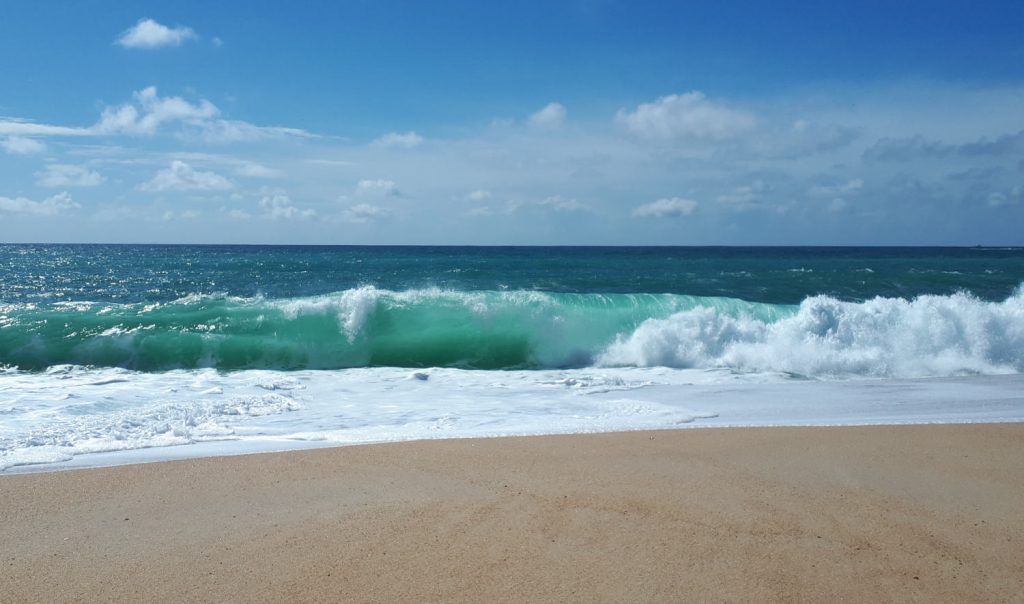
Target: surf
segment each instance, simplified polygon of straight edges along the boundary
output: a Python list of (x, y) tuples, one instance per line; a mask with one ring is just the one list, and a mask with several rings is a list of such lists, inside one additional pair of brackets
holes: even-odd
[(910, 377), (1024, 372), (1024, 289), (999, 302), (984, 301), (966, 292), (945, 296), (927, 295), (909, 299), (879, 297), (861, 302), (842, 301), (829, 296), (810, 296), (797, 305), (772, 304), (729, 298), (673, 294), (555, 293), (532, 291), (459, 291), (430, 288), (396, 291), (365, 286), (322, 295), (277, 299), (204, 294), (151, 303), (68, 302), (0, 305), (0, 364), (23, 371), (43, 371), (54, 366), (116, 367), (145, 372), (203, 368), (231, 371), (254, 369), (292, 370), (368, 367), (442, 367), (495, 370), (573, 368), (593, 366), (703, 368), (748, 372), (780, 372), (814, 378), (857, 376)]

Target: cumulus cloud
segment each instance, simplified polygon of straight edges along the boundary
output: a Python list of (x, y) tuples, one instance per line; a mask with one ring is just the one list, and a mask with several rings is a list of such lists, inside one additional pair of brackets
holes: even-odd
[(162, 124), (170, 122), (180, 122), (200, 126), (218, 115), (220, 111), (213, 104), (205, 99), (196, 104), (190, 103), (180, 97), (160, 97), (155, 86), (149, 86), (133, 94), (134, 103), (128, 103), (115, 107), (105, 109), (95, 129), (101, 133), (154, 134)]
[(234, 188), (234, 184), (226, 178), (214, 172), (197, 170), (181, 160), (173, 160), (168, 168), (161, 170), (150, 180), (140, 185), (139, 190), (156, 192), (169, 191), (220, 191)]
[(273, 220), (303, 220), (311, 218), (316, 215), (316, 211), (308, 208), (304, 209), (296, 207), (287, 195), (282, 192), (273, 192), (265, 195), (261, 198), (259, 204), (260, 208), (264, 210), (264, 216)]
[(632, 216), (640, 218), (655, 218), (678, 217), (688, 216), (694, 213), (698, 206), (698, 202), (688, 199), (676, 197), (660, 199), (637, 207), (632, 211)]
[(0, 145), (8, 154), (25, 155), (40, 153), (46, 150), (46, 145), (34, 139), (16, 136), (10, 136), (0, 141)]
[(380, 179), (365, 179), (358, 182), (355, 189), (356, 196), (373, 197), (395, 197), (400, 196), (400, 192), (395, 182), (390, 180)]
[(152, 19), (142, 18), (135, 25), (122, 33), (115, 43), (125, 48), (140, 49), (153, 49), (172, 46), (179, 46), (185, 41), (198, 39), (198, 35), (189, 27), (180, 26), (172, 28), (163, 25)]
[(98, 173), (83, 166), (63, 164), (49, 164), (44, 171), (35, 173), (37, 185), (44, 187), (88, 187), (100, 185), (105, 181), (105, 177)]
[(35, 201), (22, 197), (12, 198), (0, 197), (0, 214), (39, 216), (54, 216), (66, 211), (82, 207), (74, 201), (68, 192), (63, 192), (40, 201)]
[(662, 97), (651, 103), (640, 104), (634, 111), (619, 110), (615, 120), (634, 135), (649, 139), (666, 140), (688, 137), (714, 139), (727, 139), (751, 130), (757, 124), (754, 115), (748, 112), (731, 108), (709, 101), (702, 92), (694, 91), (683, 94), (675, 94)]
[(398, 133), (394, 132), (386, 134), (373, 142), (374, 146), (385, 147), (393, 147), (410, 149), (416, 147), (424, 142), (424, 138), (413, 131), (403, 133)]
[(346, 221), (354, 223), (364, 223), (389, 216), (391, 212), (386, 208), (365, 203), (361, 203), (349, 207), (343, 213), (343, 217)]
[(529, 116), (528, 120), (529, 126), (540, 128), (551, 128), (559, 126), (564, 123), (566, 116), (566, 109), (562, 104), (555, 102), (551, 102), (541, 109)]

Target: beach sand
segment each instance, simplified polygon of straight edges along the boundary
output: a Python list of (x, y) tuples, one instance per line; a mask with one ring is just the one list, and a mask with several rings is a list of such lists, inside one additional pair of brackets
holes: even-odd
[(75, 471), (0, 476), (0, 599), (4, 601), (289, 601), (811, 601), (1024, 602), (1024, 424), (672, 430), (668, 431), (399, 443), (178, 461)]

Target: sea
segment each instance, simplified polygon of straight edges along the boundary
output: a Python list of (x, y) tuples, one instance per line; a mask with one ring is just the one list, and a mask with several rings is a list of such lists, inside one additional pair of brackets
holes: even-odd
[(830, 425), (1024, 421), (1024, 248), (559, 247), (0, 245), (0, 472), (41, 471), (214, 455), (405, 440), (727, 426)]

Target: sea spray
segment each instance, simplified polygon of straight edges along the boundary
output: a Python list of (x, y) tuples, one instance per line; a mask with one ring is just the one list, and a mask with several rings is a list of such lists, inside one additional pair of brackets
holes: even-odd
[(1004, 302), (984, 302), (964, 292), (949, 296), (923, 296), (910, 300), (899, 298), (875, 298), (862, 303), (843, 302), (827, 296), (814, 296), (803, 301), (795, 313), (775, 321), (765, 321), (749, 316), (727, 314), (708, 306), (679, 312), (667, 318), (650, 319), (608, 347), (596, 360), (600, 366), (664, 366), (682, 368), (725, 368), (740, 372), (784, 372), (812, 378), (857, 377), (917, 377), (1015, 373), (1024, 371), (1024, 290), (1019, 290)]

